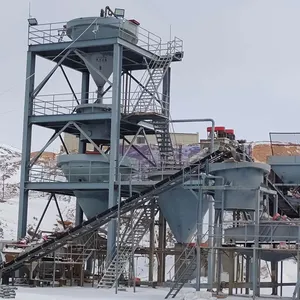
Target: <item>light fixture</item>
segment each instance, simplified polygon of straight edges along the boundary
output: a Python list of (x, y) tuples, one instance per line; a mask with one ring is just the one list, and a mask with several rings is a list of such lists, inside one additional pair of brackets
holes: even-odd
[(34, 26), (38, 25), (38, 22), (36, 18), (29, 18), (28, 20), (29, 26)]
[(125, 14), (125, 9), (115, 8), (114, 15), (117, 17), (124, 18)]

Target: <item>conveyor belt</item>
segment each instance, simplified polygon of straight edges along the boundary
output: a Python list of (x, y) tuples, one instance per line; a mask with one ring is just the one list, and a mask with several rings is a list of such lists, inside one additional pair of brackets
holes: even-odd
[[(49, 254), (63, 246), (69, 241), (70, 241), (83, 236), (96, 230), (107, 223), (112, 219), (117, 217), (118, 213), (118, 207), (117, 205), (103, 212), (75, 227), (63, 233), (55, 239), (45, 242), (33, 249), (20, 255), (13, 260), (3, 265), (0, 270), (1, 273), (5, 273), (17, 270), (25, 264), (39, 259)], [(224, 150), (218, 150), (202, 158), (197, 162), (183, 169), (163, 180), (146, 189), (139, 194), (131, 197), (121, 202), (120, 207), (120, 214), (123, 214), (141, 206), (146, 202), (165, 191), (177, 185), (182, 184), (184, 175), (198, 172), (200, 170), (205, 171), (207, 162), (213, 163), (217, 162), (221, 162), (226, 158), (231, 157), (231, 152)]]

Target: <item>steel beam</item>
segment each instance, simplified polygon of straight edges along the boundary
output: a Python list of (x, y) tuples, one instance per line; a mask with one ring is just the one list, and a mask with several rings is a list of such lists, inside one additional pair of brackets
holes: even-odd
[(34, 116), (30, 117), (30, 123), (42, 126), (50, 126), (54, 125), (58, 123), (62, 123), (63, 124), (72, 121), (76, 122), (92, 120), (102, 120), (111, 119), (111, 112), (106, 112), (104, 113), (98, 114), (94, 113), (80, 114), (58, 115), (54, 115)]
[(59, 61), (55, 66), (42, 81), (36, 88), (33, 92), (33, 98), (35, 98), (43, 88), (48, 81), (50, 79), (57, 69), (67, 57), (70, 54), (71, 50), (68, 50)]
[(43, 53), (48, 53), (54, 51), (60, 52), (67, 48), (70, 49), (80, 49), (92, 47), (99, 47), (108, 46), (112, 45), (117, 42), (118, 38), (106, 38), (108, 39), (103, 39), (87, 40), (81, 41), (79, 40), (75, 42), (73, 41), (69, 42), (57, 43), (46, 44), (30, 45), (29, 48), (30, 51), (35, 53), (39, 53), (39, 55), (43, 56)]
[[(81, 104), (85, 104), (88, 103), (89, 99), (89, 92), (90, 74), (87, 72), (83, 72), (82, 75), (81, 94)], [(79, 204), (78, 200), (76, 200), (76, 204), (75, 221), (76, 226), (82, 223), (83, 221), (83, 211)], [(81, 142), (79, 138), (79, 146), (78, 150), (79, 154), (82, 154), (86, 152), (86, 142), (82, 141)]]
[(33, 103), (33, 95), (35, 76), (35, 68), (36, 56), (30, 50), (27, 54), (26, 86), (25, 91), (24, 111), (23, 128), (22, 155), (21, 165), (20, 188), (19, 210), (18, 215), (18, 230), (17, 234), (18, 240), (26, 235), (27, 220), (28, 204), (28, 191), (25, 186), (26, 183), (29, 179), (29, 165), (31, 148), (32, 130), (32, 125), (29, 121), (29, 118), (32, 113)]
[[(121, 95), (121, 84), (122, 62), (122, 46), (118, 44), (114, 44), (113, 55), (113, 68), (112, 107), (111, 130), (110, 159), (109, 182), (109, 199), (108, 203), (109, 209), (117, 204), (117, 198), (118, 188), (116, 188), (114, 184), (118, 182), (119, 174), (119, 158), (120, 124), (120, 117)], [(111, 255), (115, 249), (116, 241), (116, 220), (111, 220), (108, 225), (107, 253), (107, 255)]]

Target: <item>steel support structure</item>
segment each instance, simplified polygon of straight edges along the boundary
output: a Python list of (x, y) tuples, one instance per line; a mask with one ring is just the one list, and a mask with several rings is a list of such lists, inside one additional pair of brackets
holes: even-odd
[[(22, 238), (26, 235), (28, 204), (28, 194), (30, 190), (48, 192), (55, 200), (61, 219), (62, 218), (57, 201), (56, 194), (75, 196), (77, 191), (95, 191), (104, 190), (108, 191), (108, 209), (83, 223), (83, 212), (77, 200), (76, 202), (75, 227), (64, 233), (54, 241), (44, 243), (24, 255), (20, 255), (17, 260), (7, 266), (6, 271), (16, 270), (26, 263), (34, 261), (58, 250), (62, 245), (96, 230), (101, 226), (108, 224), (106, 253), (111, 256), (114, 252), (119, 259), (118, 249), (123, 246), (119, 244), (120, 216), (141, 206), (145, 201), (149, 201), (162, 187), (169, 188), (169, 180), (176, 184), (181, 184), (180, 173), (157, 186), (155, 182), (150, 185), (148, 180), (144, 185), (137, 185), (140, 189), (121, 203), (121, 197), (127, 197), (128, 189), (132, 191), (131, 180), (121, 182), (120, 167), (121, 160), (120, 153), (120, 140), (138, 133), (156, 135), (156, 130), (148, 126), (141, 128), (140, 122), (151, 124), (151, 121), (162, 122), (167, 126), (169, 135), (170, 104), (171, 62), (181, 61), (183, 57), (182, 41), (176, 38), (172, 41), (167, 43), (167, 49), (162, 50), (161, 38), (158, 43), (159, 54), (145, 49), (139, 44), (134, 44), (118, 36), (100, 39), (64, 41), (60, 38), (56, 41), (49, 41), (45, 40), (41, 43), (35, 43), (34, 39), (30, 38), (30, 31), (35, 29), (33, 25), (29, 29), (29, 44), (27, 56), (26, 86), (25, 95), (19, 208), (18, 231), (18, 238)], [(88, 144), (93, 145), (95, 150), (109, 161), (109, 180), (104, 182), (88, 182), (72, 180), (70, 174), (65, 182), (51, 181), (32, 182), (30, 176), (31, 168), (36, 164), (45, 150), (59, 137), (66, 154), (70, 153), (62, 137), (64, 132), (79, 137), (78, 154), (86, 153)], [(48, 81), (60, 68), (71, 94), (71, 106), (55, 102), (55, 94), (46, 96), (51, 96), (52, 107), (47, 107), (49, 101), (35, 98), (41, 92)], [(101, 69), (97, 68), (85, 57), (85, 53), (100, 53), (103, 51), (113, 56), (112, 80), (103, 76)], [(165, 279), (166, 233), (166, 221), (160, 212), (159, 223), (159, 255), (158, 280), (161, 284)], [(47, 141), (39, 152), (31, 160), (32, 130), (34, 124), (54, 131), (52, 137)], [(36, 60), (37, 54), (41, 57), (52, 61), (55, 65), (39, 84), (35, 86)], [(101, 113), (89, 112), (77, 110), (77, 105), (92, 104), (98, 103), (109, 90), (112, 94), (110, 107), (106, 107)], [(110, 137), (100, 138), (89, 135), (87, 127), (91, 124), (99, 124), (104, 121), (111, 121)], [(96, 102), (90, 95), (90, 76), (90, 68), (105, 80), (107, 87), (98, 91)], [(72, 84), (65, 71), (66, 67), (82, 74), (80, 90), (80, 94), (76, 94), (77, 90)], [(154, 260), (154, 230), (154, 219), (151, 225), (150, 261)], [(131, 99), (133, 85), (129, 77), (143, 89), (137, 98)], [(209, 160), (222, 160), (228, 153), (215, 151), (217, 152), (206, 157)], [(140, 100), (145, 102), (142, 111), (133, 111), (130, 105)], [(145, 70), (149, 78), (136, 79), (131, 72)], [(157, 166), (152, 155), (153, 162), (147, 161), (153, 166)], [(122, 84), (126, 95), (123, 99)], [(126, 109), (126, 102), (133, 101)], [(102, 146), (107, 146), (109, 150), (104, 151)], [(203, 161), (198, 160), (203, 170)], [(137, 147), (129, 143), (137, 152)], [(154, 277), (151, 269), (149, 277)], [(129, 74), (127, 80), (125, 75), (122, 79), (123, 74)], [(182, 173), (191, 171), (182, 169)], [(116, 277), (120, 270), (116, 269)], [(39, 111), (39, 102), (42, 107)], [(164, 136), (170, 140), (169, 136)], [(146, 84), (142, 83), (144, 79)]]
[[(112, 107), (111, 130), (110, 155), (109, 184), (109, 197), (108, 204), (109, 208), (117, 205), (117, 201), (120, 201), (120, 198), (118, 199), (119, 170), (119, 152), (120, 136), (121, 98), (121, 84), (122, 62), (122, 46), (118, 44), (114, 44), (113, 49), (113, 72), (112, 95)], [(114, 251), (115, 247), (117, 231), (117, 226), (116, 220), (111, 220), (108, 226), (107, 249), (107, 255), (111, 255)]]
[[(83, 104), (88, 103), (89, 95), (89, 94), (90, 74), (87, 72), (83, 72), (82, 74), (81, 93), (81, 104)], [(78, 200), (76, 200), (76, 207), (75, 224), (78, 225), (82, 223), (83, 221), (83, 212), (78, 202)], [(86, 142), (82, 141), (79, 141), (78, 153), (80, 153), (81, 154), (86, 152)]]
[(28, 50), (27, 55), (26, 80), (25, 91), (24, 109), (23, 126), (22, 156), (21, 165), (20, 188), (19, 210), (18, 213), (18, 225), (17, 238), (20, 239), (26, 235), (27, 220), (28, 208), (28, 201), (29, 191), (26, 187), (26, 184), (29, 180), (29, 165), (31, 149), (32, 131), (32, 125), (29, 120), (33, 110), (33, 96), (35, 80), (35, 74), (36, 54)]

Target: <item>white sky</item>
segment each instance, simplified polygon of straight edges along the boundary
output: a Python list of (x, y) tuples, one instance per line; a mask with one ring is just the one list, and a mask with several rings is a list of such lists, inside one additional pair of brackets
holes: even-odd
[[(171, 112), (172, 118), (214, 118), (217, 124), (236, 129), (237, 137), (249, 140), (267, 140), (269, 131), (298, 131), (298, 113), (300, 93), (300, 0), (191, 0), (187, 1), (161, 0), (114, 0), (106, 1), (87, 0), (83, 1), (75, 0), (31, 0), (31, 13), (42, 23), (62, 21), (85, 16), (97, 16), (101, 8), (106, 6), (126, 8), (126, 18), (134, 18), (141, 22), (141, 26), (167, 39), (172, 25), (172, 34), (184, 39), (185, 56), (183, 62), (174, 65), (172, 69)], [(0, 97), (1, 104), (0, 121), (1, 130), (0, 142), (21, 148), (27, 41), (28, 0), (9, 0), (1, 10), (2, 25), (0, 31), (2, 37), (0, 51), (1, 72)], [(199, 132), (203, 136), (207, 125), (186, 124), (176, 125), (175, 130), (185, 132)], [(44, 131), (39, 130), (35, 135), (33, 141), (33, 150), (39, 149), (46, 141), (47, 136)], [(36, 84), (50, 70), (51, 64), (42, 63), (38, 64)], [(52, 83), (58, 87), (61, 81), (61, 77)], [(80, 91), (80, 87), (75, 85), (75, 90)]]

